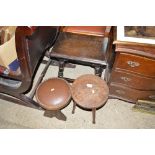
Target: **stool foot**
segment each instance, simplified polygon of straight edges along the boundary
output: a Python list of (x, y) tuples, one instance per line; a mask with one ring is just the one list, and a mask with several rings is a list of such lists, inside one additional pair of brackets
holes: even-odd
[(75, 113), (76, 103), (77, 102), (73, 101), (73, 107), (72, 114), (74, 114)]
[(95, 121), (96, 115), (96, 108), (93, 108), (92, 111), (92, 115), (93, 119), (92, 123), (95, 124), (97, 122)]

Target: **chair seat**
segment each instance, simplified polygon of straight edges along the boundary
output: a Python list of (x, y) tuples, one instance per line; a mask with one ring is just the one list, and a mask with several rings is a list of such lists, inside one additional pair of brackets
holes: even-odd
[(107, 26), (67, 26), (63, 28), (63, 32), (67, 32), (80, 34), (91, 35), (95, 36), (99, 36), (103, 37), (105, 33), (106, 27)]

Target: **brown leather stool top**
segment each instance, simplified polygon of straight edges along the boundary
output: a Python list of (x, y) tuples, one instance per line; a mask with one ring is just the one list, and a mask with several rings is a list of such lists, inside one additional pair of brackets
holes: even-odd
[(93, 115), (93, 123), (95, 123), (95, 115), (96, 109), (100, 107), (105, 104), (108, 98), (109, 90), (109, 89), (105, 81), (99, 77), (94, 75), (89, 75), (83, 75), (76, 79), (73, 84), (72, 87), (72, 97), (74, 101), (73, 114), (75, 109), (76, 104), (82, 107), (83, 108), (88, 109), (92, 109)]
[(36, 91), (36, 98), (41, 107), (48, 110), (59, 110), (65, 107), (69, 102), (71, 98), (71, 92), (69, 83), (63, 79), (57, 78), (51, 78), (47, 80), (40, 84)]

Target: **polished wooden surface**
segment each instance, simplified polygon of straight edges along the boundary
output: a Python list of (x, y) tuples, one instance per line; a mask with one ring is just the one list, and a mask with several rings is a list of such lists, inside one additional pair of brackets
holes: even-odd
[(112, 72), (111, 77), (111, 81), (115, 83), (119, 83), (135, 89), (144, 90), (155, 90), (155, 78), (150, 78), (146, 77), (136, 74), (125, 71), (119, 70), (120, 69), (116, 69)]
[(153, 100), (155, 99), (155, 67), (154, 69), (155, 63), (155, 45), (138, 43), (126, 42), (115, 41), (114, 43), (116, 46), (116, 55), (113, 67), (110, 71), (109, 85), (110, 91), (110, 97), (118, 98), (127, 101), (134, 103), (136, 103), (138, 99), (142, 99)]
[(127, 72), (133, 72), (131, 73), (141, 74), (142, 76), (155, 77), (155, 70), (153, 66), (155, 66), (155, 60), (142, 56), (130, 54), (125, 53), (121, 52), (117, 54), (114, 67), (117, 68), (124, 69), (122, 70), (127, 70)]

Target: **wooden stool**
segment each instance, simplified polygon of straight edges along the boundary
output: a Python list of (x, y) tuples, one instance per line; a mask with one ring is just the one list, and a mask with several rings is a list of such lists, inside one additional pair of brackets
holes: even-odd
[(108, 86), (107, 86), (106, 82), (99, 77), (94, 75), (89, 75), (83, 75), (76, 79), (72, 85), (72, 97), (74, 102), (73, 109), (72, 113), (76, 112), (75, 111), (76, 104), (85, 109), (90, 109), (92, 110), (93, 122), (94, 124), (95, 122), (95, 120), (96, 110), (105, 104), (108, 98), (109, 90)]
[(36, 98), (41, 107), (42, 107), (47, 110), (49, 114), (49, 111), (53, 111), (53, 115), (55, 112), (59, 112), (59, 117), (61, 112), (60, 110), (66, 106), (69, 102), (71, 98), (71, 93), (70, 86), (67, 81), (63, 80), (65, 79), (55, 78), (50, 78), (39, 85), (36, 91)]
[[(95, 75), (101, 76), (103, 71), (103, 69), (105, 69), (107, 64), (106, 61), (105, 54), (107, 50), (105, 47), (108, 43), (106, 45), (104, 44), (103, 43), (103, 37), (91, 36), (90, 34), (89, 36), (85, 35), (77, 35), (77, 34), (61, 32), (54, 46), (50, 55), (50, 59), (59, 61), (59, 70), (58, 77), (59, 77), (63, 78), (63, 74), (64, 68), (66, 63), (70, 63), (84, 65), (92, 67), (95, 69)], [(66, 78), (67, 80), (72, 82), (74, 80), (72, 79)]]

